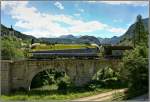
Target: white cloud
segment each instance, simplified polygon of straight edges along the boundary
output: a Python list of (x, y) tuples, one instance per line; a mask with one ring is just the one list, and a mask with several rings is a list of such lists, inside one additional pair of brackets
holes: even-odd
[(79, 23), (77, 26), (74, 26), (69, 29), (71, 31), (69, 32), (75, 33), (86, 32), (90, 32), (98, 30), (101, 30), (107, 27), (107, 25), (99, 22), (97, 21), (93, 21), (89, 22), (84, 23), (86, 22), (83, 23)]
[(124, 4), (127, 5), (140, 6), (148, 6), (149, 2), (147, 1), (87, 1), (90, 3), (101, 3), (113, 5), (120, 5)]
[(64, 8), (64, 7), (61, 3), (57, 1), (57, 2), (54, 3), (55, 6), (61, 10), (65, 9)]
[[(98, 30), (105, 30), (114, 33), (119, 33), (119, 34), (124, 31), (123, 29), (119, 28), (119, 29), (108, 26), (108, 25), (98, 21), (86, 21), (86, 22), (82, 20), (76, 19), (74, 17), (67, 15), (60, 14), (54, 15), (50, 13), (46, 14), (48, 13), (39, 12), (38, 9), (32, 6), (29, 7), (27, 1), (2, 1), (2, 4), (4, 12), (8, 12), (11, 17), (16, 21), (15, 26), (19, 28), (24, 29), (24, 31), (23, 33), (31, 35), (38, 37), (57, 37), (61, 35), (65, 35), (74, 33), (75, 34), (81, 33), (92, 32)], [(63, 23), (69, 25), (69, 27), (65, 27), (60, 24)], [(9, 7), (9, 11), (8, 9)]]
[(76, 13), (73, 15), (78, 17), (82, 15), (79, 13)]
[(46, 31), (42, 30), (43, 31), (39, 30), (29, 30), (31, 31), (26, 31), (22, 32), (22, 33), (35, 36), (36, 34), (36, 37), (56, 37), (54, 35), (50, 35), (49, 32), (50, 31)]
[(114, 33), (120, 35), (124, 34), (126, 30), (127, 29), (120, 28), (116, 28), (112, 27), (111, 29), (111, 27), (107, 30), (110, 31), (112, 33)]
[(113, 21), (114, 23), (118, 23), (122, 22), (122, 19), (114, 19)]
[(78, 9), (79, 11), (83, 13), (84, 11), (84, 9)]

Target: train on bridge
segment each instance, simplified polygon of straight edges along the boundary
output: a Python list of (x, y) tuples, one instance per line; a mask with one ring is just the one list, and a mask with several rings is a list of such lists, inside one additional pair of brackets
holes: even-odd
[(99, 57), (98, 53), (99, 54), (100, 53), (98, 49), (96, 48), (86, 48), (82, 49), (71, 49), (61, 50), (57, 50), (41, 51), (35, 51), (29, 52), (32, 54), (31, 59), (49, 59), (64, 58), (69, 58), (84, 59), (82, 58), (87, 59), (94, 59)]
[[(76, 49), (72, 49), (58, 50), (49, 50), (39, 51), (35, 51), (29, 52), (33, 55), (29, 58), (32, 59), (51, 59), (64, 58), (68, 58), (83, 59), (97, 59), (101, 57), (109, 59), (121, 59), (123, 55), (123, 53), (125, 50), (129, 50), (134, 49), (130, 46), (118, 46), (104, 45), (106, 46), (91, 48)], [(100, 56), (101, 55), (103, 56)]]

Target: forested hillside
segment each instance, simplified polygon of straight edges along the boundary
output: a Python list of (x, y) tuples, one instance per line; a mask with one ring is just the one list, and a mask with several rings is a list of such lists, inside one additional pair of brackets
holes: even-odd
[[(28, 40), (28, 41), (32, 39), (36, 40), (38, 39), (33, 36), (24, 34), (14, 29), (13, 28), (14, 34), (14, 36), (23, 40)], [(9, 34), (9, 30), (12, 29), (5, 26), (2, 24), (1, 25), (1, 34), (2, 38), (4, 35), (8, 36)]]
[[(31, 44), (31, 40), (33, 39), (37, 41), (37, 40), (39, 40), (34, 37), (29, 35), (22, 34), (22, 33), (11, 28), (5, 27), (5, 26), (1, 24), (1, 58), (7, 60), (18, 60), (27, 58), (28, 54), (29, 46)], [(12, 31), (13, 33), (13, 34), (9, 32)]]

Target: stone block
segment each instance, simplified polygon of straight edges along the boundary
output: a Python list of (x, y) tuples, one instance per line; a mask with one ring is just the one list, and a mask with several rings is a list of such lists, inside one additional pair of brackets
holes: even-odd
[(7, 71), (1, 71), (1, 80), (8, 80), (9, 78), (9, 72)]
[(8, 71), (9, 69), (9, 63), (1, 63), (1, 71)]

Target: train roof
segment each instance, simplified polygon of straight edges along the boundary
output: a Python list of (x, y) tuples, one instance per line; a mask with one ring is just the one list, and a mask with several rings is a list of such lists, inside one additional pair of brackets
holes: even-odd
[(86, 48), (84, 49), (69, 49), (65, 50), (67, 49), (63, 50), (49, 50), (35, 51), (31, 51), (28, 53), (91, 53), (95, 52), (93, 53), (97, 52), (97, 49), (95, 48)]

